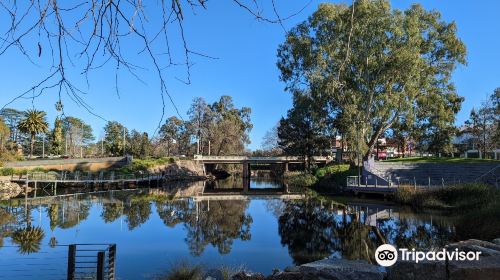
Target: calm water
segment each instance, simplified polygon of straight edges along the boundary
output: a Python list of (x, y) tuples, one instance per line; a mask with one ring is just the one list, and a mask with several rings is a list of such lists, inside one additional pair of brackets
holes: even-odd
[[(373, 252), (381, 242), (388, 242), (403, 247), (431, 248), (440, 246), (456, 238), (455, 226), (451, 220), (437, 215), (422, 215), (384, 205), (382, 201), (369, 202), (352, 200), (338, 203), (333, 200), (306, 198), (285, 188), (280, 182), (260, 179), (251, 181), (249, 189), (242, 189), (242, 180), (231, 178), (224, 181), (205, 185), (201, 182), (176, 186), (170, 185), (163, 188), (105, 192), (94, 194), (69, 195), (52, 199), (43, 198), (40, 191), (37, 199), (14, 199), (0, 203), (0, 279), (23, 278), (51, 279), (57, 274), (63, 280), (66, 269), (67, 243), (117, 243), (117, 274), (120, 279), (135, 279), (150, 278), (166, 272), (169, 267), (182, 261), (201, 263), (209, 267), (227, 266), (242, 267), (268, 274), (274, 269), (316, 260), (331, 256), (372, 261)], [(43, 238), (30, 241), (13, 239), (14, 232), (29, 225), (43, 229)]]

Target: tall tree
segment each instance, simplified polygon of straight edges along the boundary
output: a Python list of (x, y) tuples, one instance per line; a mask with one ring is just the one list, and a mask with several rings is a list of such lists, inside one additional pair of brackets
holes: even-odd
[(173, 115), (172, 117), (168, 118), (165, 122), (160, 129), (160, 136), (165, 144), (166, 144), (167, 156), (170, 156), (173, 148), (178, 145), (179, 139), (183, 130), (184, 122)]
[(2, 152), (5, 150), (5, 146), (7, 141), (9, 138), (10, 134), (10, 130), (1, 117), (0, 118), (0, 152)]
[(59, 117), (57, 117), (54, 122), (54, 127), (51, 133), (50, 138), (50, 142), (51, 152), (56, 155), (60, 155), (64, 152), (63, 147), (64, 149), (64, 140), (63, 123), (62, 119)]
[(67, 153), (74, 156), (76, 155), (80, 155), (84, 146), (89, 145), (94, 139), (92, 127), (79, 118), (69, 116), (62, 119), (62, 126), (63, 134), (65, 138), (66, 145), (68, 149)]
[(245, 145), (250, 143), (249, 133), (253, 127), (250, 117), (251, 109), (247, 107), (243, 107), (240, 109), (236, 108), (231, 96), (220, 96), (220, 100), (209, 106), (210, 110), (208, 119), (208, 139), (211, 144), (211, 150), (209, 153), (217, 155), (222, 155), (239, 154), (244, 153)]
[(263, 150), (266, 154), (275, 155), (279, 155), (282, 153), (282, 149), (279, 146), (279, 137), (278, 133), (279, 123), (274, 126), (268, 131), (265, 134), (262, 141), (262, 145), (261, 145)]
[(40, 133), (46, 133), (48, 130), (48, 124), (46, 120), (46, 113), (42, 111), (39, 111), (35, 109), (31, 109), (26, 111), (23, 119), (19, 122), (18, 127), (21, 132), (25, 133), (30, 134), (30, 157), (34, 156), (33, 155), (33, 149), (36, 135)]
[[(253, 126), (250, 119), (251, 109), (247, 107), (236, 108), (231, 96), (221, 96), (219, 100), (209, 105), (201, 98), (195, 98), (188, 114), (190, 118), (189, 123), (186, 127), (196, 138), (199, 146), (196, 152), (203, 153), (208, 153), (216, 155), (224, 155), (242, 153), (246, 144), (250, 142), (248, 134)], [(183, 133), (185, 138), (188, 136)]]
[(151, 143), (149, 139), (148, 135), (146, 132), (142, 133), (134, 129), (133, 129), (130, 134), (128, 139), (129, 153), (130, 154), (135, 157), (141, 158), (145, 158), (149, 156), (151, 152)]
[(15, 109), (9, 108), (5, 108), (0, 111), (0, 115), (4, 120), (7, 126), (9, 127), (10, 131), (10, 140), (13, 142), (18, 142), (18, 138), (19, 132), (18, 125), (21, 120), (24, 116), (24, 112)]
[(500, 93), (500, 89), (497, 89), (487, 100), (483, 101), (479, 109), (472, 109), (469, 120), (466, 121), (466, 125), (468, 126), (468, 130), (472, 133), (472, 139), (474, 148), (478, 150), (481, 157), (486, 157), (486, 153), (494, 149), (499, 145), (498, 138), (499, 130), (498, 126), (500, 121), (498, 106), (498, 100)]
[(106, 125), (104, 129), (105, 133), (105, 148), (107, 153), (114, 156), (122, 156), (125, 152), (126, 145), (125, 141), (128, 137), (128, 130), (121, 124), (115, 121), (109, 121)]
[(286, 40), (278, 49), (278, 66), (281, 71), (281, 78), (286, 84), (286, 90), (309, 92), (316, 96), (334, 119), (340, 120), (346, 130), (341, 132), (349, 140), (355, 143), (357, 131), (362, 135), (365, 158), (371, 154), (378, 138), (396, 123), (416, 121), (427, 123), (432, 118), (454, 118), (456, 109), (463, 100), (456, 93), (450, 77), (457, 64), (465, 64), (466, 47), (456, 35), (456, 26), (454, 22), (448, 23), (442, 20), (439, 12), (428, 12), (417, 4), (404, 11), (392, 9), (387, 0), (357, 0), (350, 6), (334, 4), (321, 4), (316, 12), (306, 21), (293, 28), (288, 34)]
[(209, 119), (207, 115), (209, 112), (209, 108), (205, 100), (201, 97), (194, 98), (191, 106), (188, 111), (188, 115), (190, 120), (190, 126), (192, 131), (196, 138), (198, 144), (197, 153), (199, 153), (204, 149), (201, 147), (203, 138), (208, 134), (208, 129), (207, 124)]
[(307, 166), (308, 168), (312, 156), (324, 154), (330, 148), (328, 135), (329, 127), (327, 121), (324, 117), (324, 111), (319, 108), (315, 107), (315, 103), (310, 96), (300, 93), (294, 94), (294, 101), (293, 108), (288, 111), (286, 118), (282, 118), (278, 127), (279, 147), (288, 155), (294, 155), (309, 159)]

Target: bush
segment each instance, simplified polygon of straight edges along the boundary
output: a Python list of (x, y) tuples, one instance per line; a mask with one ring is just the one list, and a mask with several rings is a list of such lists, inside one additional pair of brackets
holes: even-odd
[(0, 176), (10, 176), (14, 174), (15, 174), (15, 170), (12, 168), (0, 168)]
[(288, 184), (292, 186), (307, 187), (313, 186), (317, 182), (317, 178), (311, 174), (307, 173), (299, 172), (286, 172), (284, 175), (285, 179), (284, 180), (286, 184)]
[(334, 164), (317, 169), (315, 173), (315, 177), (319, 180), (318, 187), (322, 188), (335, 189), (339, 189), (345, 185), (347, 177), (350, 176), (356, 175), (356, 169), (351, 167), (349, 164)]

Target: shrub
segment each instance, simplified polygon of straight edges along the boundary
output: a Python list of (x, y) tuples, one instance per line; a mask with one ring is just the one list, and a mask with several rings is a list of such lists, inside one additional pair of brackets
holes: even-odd
[(318, 186), (321, 188), (339, 188), (345, 185), (346, 180), (348, 176), (356, 175), (356, 169), (351, 167), (349, 164), (334, 164), (317, 169), (315, 173), (315, 177), (319, 180)]
[(183, 262), (173, 266), (168, 273), (164, 276), (158, 278), (158, 279), (171, 280), (201, 280), (203, 276), (203, 267), (200, 265), (190, 265), (189, 263)]
[(286, 183), (292, 186), (307, 187), (313, 186), (317, 182), (317, 178), (311, 174), (307, 173), (297, 172), (286, 172), (285, 175), (285, 183)]
[(12, 168), (0, 168), (0, 176), (10, 176), (14, 174), (15, 174), (15, 170)]

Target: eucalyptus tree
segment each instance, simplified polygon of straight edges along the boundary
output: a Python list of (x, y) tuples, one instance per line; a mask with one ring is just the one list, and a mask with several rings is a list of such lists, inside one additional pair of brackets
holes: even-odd
[(380, 135), (398, 123), (407, 123), (416, 127), (433, 122), (439, 124), (438, 128), (451, 126), (463, 100), (455, 91), (451, 76), (457, 65), (466, 63), (466, 47), (457, 36), (457, 28), (454, 22), (444, 22), (437, 11), (427, 11), (416, 3), (404, 11), (391, 8), (388, 0), (357, 0), (350, 6), (339, 4), (321, 4), (316, 12), (306, 21), (299, 24), (288, 33), (285, 41), (278, 49), (278, 67), (281, 72), (280, 79), (286, 83), (286, 89), (292, 92), (309, 92), (328, 109), (330, 115), (343, 129), (342, 133), (353, 143), (358, 142), (358, 131), (365, 157), (370, 155)]
[(71, 155), (81, 155), (82, 153), (83, 147), (89, 145), (95, 138), (93, 132), (92, 127), (83, 121), (82, 119), (70, 116), (68, 116), (62, 119), (62, 128), (63, 134), (65, 138), (65, 145), (67, 148), (67, 153)]
[(231, 96), (224, 95), (220, 97), (219, 101), (215, 102), (209, 106), (211, 112), (209, 126), (209, 140), (213, 149), (209, 152), (215, 155), (220, 155), (239, 154), (244, 152), (245, 145), (250, 143), (249, 133), (253, 127), (250, 115), (252, 110), (248, 107), (243, 107), (239, 109), (234, 105), (233, 100)]
[(39, 111), (35, 109), (30, 109), (25, 112), (24, 118), (19, 122), (18, 127), (21, 132), (26, 133), (30, 135), (30, 157), (34, 156), (33, 155), (33, 149), (36, 135), (40, 133), (46, 133), (48, 130), (48, 124), (46, 120), (46, 113), (42, 111)]
[(183, 130), (184, 122), (180, 119), (174, 116), (172, 116), (166, 120), (164, 124), (160, 127), (160, 136), (162, 140), (166, 145), (167, 156), (170, 156), (173, 148), (176, 146), (180, 139)]

